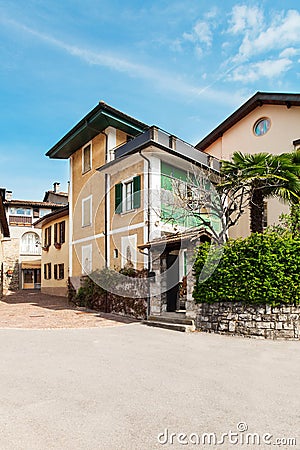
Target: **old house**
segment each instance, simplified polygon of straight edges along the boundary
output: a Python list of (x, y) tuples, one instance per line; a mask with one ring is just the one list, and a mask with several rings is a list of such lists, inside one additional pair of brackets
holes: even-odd
[(69, 273), (68, 267), (69, 261), (69, 244), (68, 233), (69, 235), (68, 205), (67, 205), (49, 213), (35, 222), (35, 228), (42, 230), (41, 241), (42, 245), (41, 268), (41, 292), (47, 294), (61, 296), (67, 296), (67, 284)]
[[(219, 159), (230, 160), (235, 151), (252, 154), (262, 152), (277, 154), (290, 152), (299, 146), (300, 94), (270, 93), (258, 92), (207, 135), (196, 145), (197, 149)], [(265, 202), (264, 221), (265, 226), (271, 225), (278, 222), (279, 214), (288, 213), (289, 207), (273, 197)], [(250, 234), (249, 219), (249, 210), (241, 218), (237, 225), (230, 232), (231, 237), (244, 237)]]
[[(89, 274), (97, 269), (108, 267), (118, 272), (121, 268), (146, 269), (152, 273), (152, 255), (147, 244), (154, 240), (170, 238), (186, 231), (187, 227), (185, 223), (166, 221), (166, 207), (162, 195), (163, 190), (173, 191), (170, 180), (178, 179), (184, 182), (196, 167), (203, 172), (219, 172), (219, 160), (200, 151), (173, 135), (153, 126), (149, 126), (119, 111), (101, 101), (97, 106), (80, 121), (46, 153), (52, 159), (70, 159), (69, 230), (69, 273), (74, 286), (78, 288), (83, 274)], [(181, 244), (176, 239), (167, 243), (162, 255), (162, 264), (157, 267), (158, 272), (165, 270), (164, 265), (168, 265), (170, 277), (167, 288), (169, 293), (161, 306), (161, 310), (176, 311), (179, 306), (177, 301), (179, 284), (187, 274), (187, 248), (188, 242), (185, 238)], [(185, 308), (185, 303), (179, 307)]]
[(40, 230), (34, 228), (34, 223), (40, 218), (62, 206), (55, 203), (24, 200), (17, 200), (12, 198), (12, 192), (3, 189), (4, 195), (4, 199), (3, 203), (9, 228), (10, 238), (3, 241), (3, 287), (5, 292), (9, 290), (28, 289), (40, 289), (41, 285), (41, 235)]

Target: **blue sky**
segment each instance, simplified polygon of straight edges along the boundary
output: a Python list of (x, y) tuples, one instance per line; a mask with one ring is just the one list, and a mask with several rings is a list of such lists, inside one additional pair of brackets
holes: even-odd
[(150, 2), (109, 0), (4, 0), (0, 0), (0, 102), (1, 128), (0, 151), (0, 186), (12, 190), (14, 198), (39, 200), (55, 180), (61, 182), (63, 190), (67, 188), (68, 166), (65, 161), (50, 160), (43, 155), (54, 144), (79, 120), (101, 100), (150, 125), (154, 124), (194, 144), (202, 138), (246, 100), (257, 91), (299, 92), (300, 70), (300, 20), (299, 1), (262, 0), (258, 2), (184, 0), (178, 1), (154, 0)]

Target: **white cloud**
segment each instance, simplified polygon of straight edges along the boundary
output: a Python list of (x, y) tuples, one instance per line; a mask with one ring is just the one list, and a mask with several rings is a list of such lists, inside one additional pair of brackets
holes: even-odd
[(264, 31), (262, 31), (253, 39), (247, 32), (239, 49), (238, 59), (246, 59), (254, 55), (257, 55), (262, 53), (285, 48), (291, 46), (300, 44), (300, 13), (295, 10), (288, 10), (285, 16), (276, 17), (272, 24)]
[(193, 43), (204, 43), (208, 46), (210, 46), (212, 41), (212, 32), (208, 23), (202, 21), (198, 21), (194, 27), (191, 33), (183, 33), (183, 37), (184, 39)]
[(279, 54), (279, 57), (285, 58), (285, 57), (289, 58), (298, 55), (300, 53), (300, 49), (296, 49), (292, 47), (289, 47), (285, 49)]
[(262, 24), (264, 19), (262, 10), (256, 6), (252, 7), (245, 5), (235, 5), (232, 10), (230, 22), (229, 21), (230, 26), (228, 31), (234, 34), (247, 31), (254, 31), (259, 30), (259, 28)]
[(290, 59), (286, 58), (282, 58), (275, 60), (266, 60), (241, 66), (234, 70), (233, 71), (229, 78), (231, 80), (245, 83), (254, 82), (262, 78), (270, 79), (281, 76), (284, 73), (290, 69), (293, 63)]

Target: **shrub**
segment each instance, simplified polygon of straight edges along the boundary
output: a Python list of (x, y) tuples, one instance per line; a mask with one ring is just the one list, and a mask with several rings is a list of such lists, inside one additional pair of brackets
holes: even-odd
[(291, 234), (279, 235), (273, 232), (262, 234), (255, 233), (246, 239), (230, 240), (226, 243), (222, 259), (211, 277), (203, 283), (197, 282), (209, 251), (209, 244), (204, 244), (198, 249), (194, 265), (194, 271), (196, 278), (196, 283), (193, 294), (195, 301), (211, 303), (216, 302), (241, 302), (247, 304), (267, 304), (275, 306), (282, 304), (300, 304), (300, 237), (293, 238)]

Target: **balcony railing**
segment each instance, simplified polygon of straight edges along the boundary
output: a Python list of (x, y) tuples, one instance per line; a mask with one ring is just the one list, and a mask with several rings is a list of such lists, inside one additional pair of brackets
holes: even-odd
[(160, 147), (174, 154), (178, 154), (179, 156), (184, 157), (194, 162), (218, 172), (220, 169), (220, 161), (217, 159), (205, 153), (198, 150), (190, 144), (156, 127), (152, 126), (148, 130), (134, 138), (134, 139), (116, 148), (115, 153), (116, 158), (118, 158), (129, 154), (140, 148), (145, 148), (147, 145), (156, 144)]
[(32, 224), (32, 217), (22, 216), (14, 216), (10, 215), (9, 218), (9, 225), (12, 226), (31, 226)]

